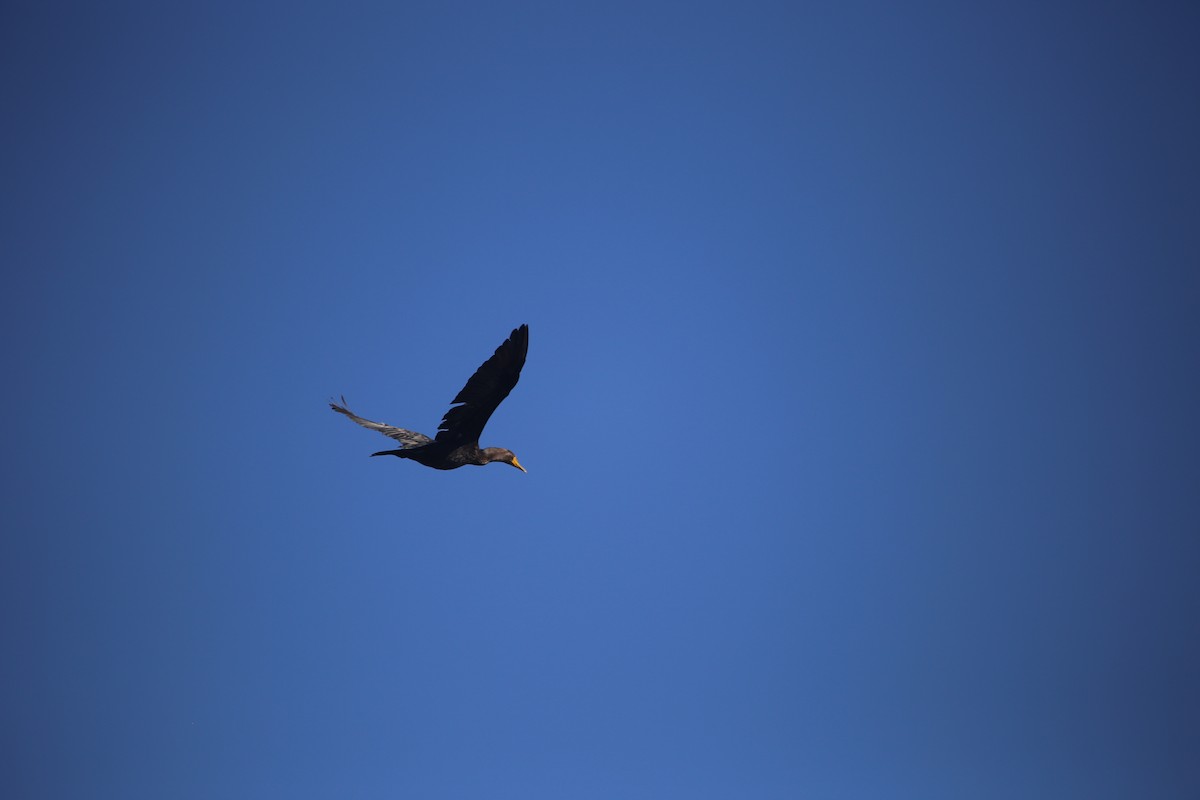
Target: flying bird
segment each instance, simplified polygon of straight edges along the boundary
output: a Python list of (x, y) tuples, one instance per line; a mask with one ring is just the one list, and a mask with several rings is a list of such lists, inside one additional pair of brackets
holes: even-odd
[(346, 409), (344, 396), (341, 405), (331, 402), (330, 407), (363, 427), (377, 431), (399, 442), (400, 448), (375, 452), (371, 456), (392, 455), (440, 470), (450, 470), (466, 465), (484, 465), (494, 462), (507, 463), (526, 473), (511, 450), (493, 447), (479, 448), (479, 438), (491, 415), (516, 385), (526, 358), (528, 346), (528, 325), (522, 324), (498, 347), (493, 355), (479, 367), (452, 402), (452, 406), (445, 414), (435, 437), (431, 439), (424, 434), (361, 418)]

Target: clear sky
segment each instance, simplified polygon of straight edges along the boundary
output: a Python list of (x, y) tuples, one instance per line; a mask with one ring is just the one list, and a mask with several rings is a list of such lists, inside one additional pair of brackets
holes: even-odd
[[(847, 3), (7, 4), (0, 14), (3, 459), (0, 554), (1, 795), (11, 798), (1065, 798), (1200, 797), (1200, 389), (1199, 13), (1169, 3)], [(363, 416), (430, 433), (467, 377), (520, 322), (532, 331), (524, 377), (487, 427), (482, 443), (515, 450), (529, 474), (501, 465), (442, 472), (368, 454), (389, 444), (328, 410), (340, 394)]]

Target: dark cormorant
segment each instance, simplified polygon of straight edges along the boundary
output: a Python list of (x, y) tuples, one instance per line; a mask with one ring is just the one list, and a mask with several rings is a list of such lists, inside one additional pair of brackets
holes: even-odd
[(504, 462), (526, 472), (511, 451), (501, 448), (479, 448), (478, 440), (490, 416), (516, 385), (527, 355), (528, 343), (528, 326), (523, 324), (512, 332), (509, 338), (497, 348), (493, 356), (481, 365), (452, 402), (454, 406), (444, 415), (435, 438), (431, 439), (423, 434), (364, 419), (355, 415), (341, 404), (329, 403), (333, 410), (346, 416), (359, 425), (379, 432), (402, 443), (400, 448), (373, 453), (372, 456), (391, 455), (412, 460), (434, 469), (448, 470), (467, 465), (485, 465), (492, 462)]

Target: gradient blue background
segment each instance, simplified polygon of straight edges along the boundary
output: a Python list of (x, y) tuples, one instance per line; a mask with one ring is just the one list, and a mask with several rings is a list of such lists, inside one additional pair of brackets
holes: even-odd
[[(1194, 798), (1200, 795), (1200, 435), (1196, 426), (1200, 241), (1197, 12), (1146, 3), (410, 3), (325, 6), (8, 3), (0, 16), (3, 290), (2, 795), (12, 798)], [(483, 438), (516, 451), (530, 474), (497, 465), (445, 473), (367, 455), (388, 442), (329, 412), (325, 401), (342, 393), (359, 414), (430, 433), (471, 371), (522, 321), (532, 328), (527, 370)]]

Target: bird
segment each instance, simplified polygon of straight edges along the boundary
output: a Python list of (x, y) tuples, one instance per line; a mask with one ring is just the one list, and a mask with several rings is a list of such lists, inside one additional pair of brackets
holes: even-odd
[(435, 437), (362, 418), (349, 411), (343, 395), (341, 404), (330, 402), (330, 407), (359, 425), (379, 432), (399, 442), (401, 447), (370, 454), (374, 456), (392, 455), (440, 470), (451, 470), (467, 465), (484, 465), (496, 462), (508, 464), (527, 473), (511, 450), (495, 447), (479, 448), (479, 438), (491, 415), (517, 384), (528, 351), (528, 325), (522, 324), (496, 349), (493, 355), (478, 368), (452, 402), (452, 406), (443, 417)]

